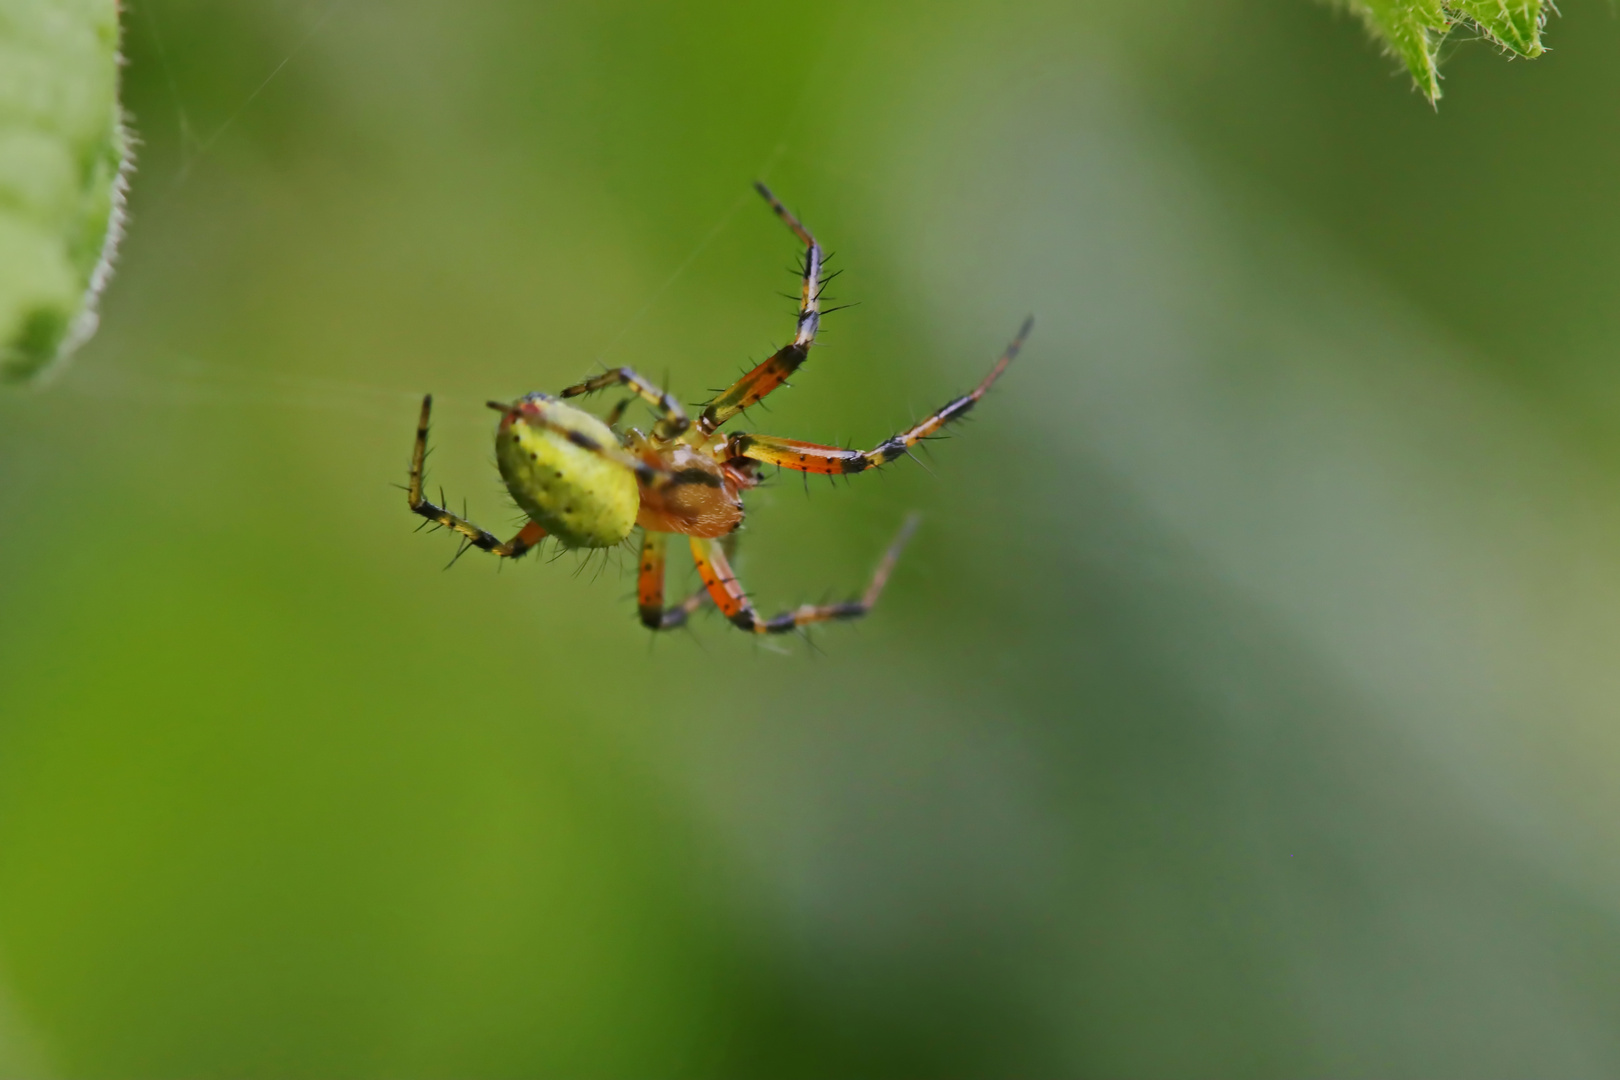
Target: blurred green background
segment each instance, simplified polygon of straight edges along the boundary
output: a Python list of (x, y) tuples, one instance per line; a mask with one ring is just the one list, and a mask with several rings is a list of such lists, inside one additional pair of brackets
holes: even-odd
[[(1620, 20), (1600, 0), (1568, 0), (1533, 64), (1459, 46), (1437, 114), (1345, 16), (1301, 0), (825, 4), (143, 0), (126, 8), (126, 98), (142, 140), (127, 239), (98, 336), (51, 388), (0, 397), (0, 1074), (21, 1077), (1613, 1076), (1620, 1068), (1620, 265)], [(811, 363), (753, 422), (776, 434), (868, 445), (973, 384), (1028, 310), (1040, 319), (1029, 348), (957, 440), (837, 490), (788, 477), (755, 495), (737, 567), (764, 609), (855, 590), (907, 509), (927, 519), (875, 616), (771, 651), (711, 618), (650, 643), (635, 620), (628, 560), (461, 560), (445, 536), (417, 535), (400, 493), (419, 393), (439, 395), (432, 478), (498, 532), (509, 524), (482, 404), (631, 362), (696, 402), (791, 333), (794, 241), (746, 189), (763, 175), (834, 250), (839, 300)]]

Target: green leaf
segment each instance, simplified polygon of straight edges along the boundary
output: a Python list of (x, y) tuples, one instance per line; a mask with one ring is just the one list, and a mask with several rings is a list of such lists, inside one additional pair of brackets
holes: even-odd
[(1550, 6), (1538, 0), (1453, 0), (1451, 6), (1491, 40), (1518, 55), (1529, 58), (1539, 56), (1544, 50), (1539, 38)]
[(116, 0), (0, 0), (0, 380), (17, 382), (37, 378), (95, 331), (95, 301), (107, 278), (119, 233), (130, 144), (118, 102), (118, 9)]
[(1541, 55), (1544, 50), (1539, 36), (1552, 5), (1544, 0), (1342, 0), (1407, 68), (1426, 97), (1433, 103), (1441, 96), (1437, 66), (1438, 50), (1448, 35), (1459, 26), (1472, 29), (1504, 49), (1529, 59)]

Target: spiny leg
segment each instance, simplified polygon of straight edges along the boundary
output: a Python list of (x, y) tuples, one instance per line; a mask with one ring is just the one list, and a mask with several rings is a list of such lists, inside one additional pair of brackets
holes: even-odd
[(701, 577), (710, 597), (726, 617), (740, 629), (760, 634), (784, 633), (822, 621), (855, 619), (866, 615), (877, 602), (904, 547), (916, 528), (919, 518), (915, 513), (909, 516), (877, 567), (865, 591), (858, 599), (836, 604), (805, 605), (762, 621), (731, 568), (721, 544), (696, 537), (690, 537), (690, 546)]
[(414, 447), (407, 491), (409, 508), (415, 513), (459, 534), (472, 546), (499, 556), (513, 558), (520, 557), (546, 537), (546, 530), (531, 520), (511, 539), (504, 542), (471, 522), (425, 499), (422, 491), (432, 397), (427, 394), (423, 400)]
[(592, 393), (617, 385), (627, 386), (663, 414), (655, 432), (664, 439), (676, 438), (690, 428), (691, 422), (678, 402), (668, 392), (657, 387), (649, 380), (627, 367), (621, 367), (562, 390), (558, 396), (565, 399)]
[(666, 610), (663, 604), (665, 580), (665, 559), (666, 533), (643, 530), (638, 577), (638, 608), (641, 620), (651, 630), (668, 630), (684, 626), (690, 617), (708, 598), (707, 593), (700, 589), (678, 606)]
[(1018, 353), (1033, 324), (1033, 317), (1025, 321), (1018, 334), (979, 385), (970, 393), (952, 401), (909, 429), (890, 438), (872, 450), (860, 451), (758, 434), (741, 434), (730, 436), (725, 443), (728, 457), (746, 458), (801, 472), (821, 474), (850, 474), (883, 465), (910, 451), (912, 447), (941, 428), (965, 415), (988, 391)]
[(821, 280), (823, 251), (811, 234), (781, 203), (763, 183), (756, 182), (754, 186), (777, 214), (806, 246), (801, 303), (794, 339), (748, 373), (708, 404), (697, 423), (699, 432), (707, 437), (739, 412), (753, 405), (784, 383), (806, 359), (819, 327)]

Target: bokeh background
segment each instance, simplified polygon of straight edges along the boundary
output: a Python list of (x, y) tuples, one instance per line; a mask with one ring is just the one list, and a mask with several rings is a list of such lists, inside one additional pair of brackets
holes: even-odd
[[(1620, 21), (1602, 0), (1567, 0), (1533, 64), (1461, 42), (1435, 113), (1347, 17), (1303, 0), (825, 4), (134, 0), (126, 9), (126, 99), (143, 142), (128, 235), (99, 336), (55, 385), (0, 401), (0, 1074), (10, 1077), (1614, 1076), (1620, 1069), (1620, 176)], [(926, 524), (872, 619), (766, 649), (715, 618), (652, 642), (635, 621), (629, 558), (496, 563), (413, 529), (401, 492), (418, 394), (439, 395), (432, 479), (498, 531), (510, 525), (481, 404), (632, 362), (696, 402), (791, 333), (794, 242), (747, 190), (763, 175), (834, 250), (840, 301), (809, 366), (752, 421), (781, 435), (870, 444), (972, 384), (1029, 310), (1037, 334), (985, 407), (929, 460), (832, 488), (786, 478), (755, 495), (738, 567), (763, 608), (855, 590), (908, 509)]]

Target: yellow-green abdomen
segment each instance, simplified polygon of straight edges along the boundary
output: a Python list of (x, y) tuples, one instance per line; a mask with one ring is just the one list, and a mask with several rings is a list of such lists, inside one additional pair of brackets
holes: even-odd
[(635, 476), (624, 464), (598, 453), (590, 447), (618, 449), (618, 441), (610, 429), (594, 416), (557, 401), (530, 396), (503, 417), (496, 441), (498, 467), (510, 492), (521, 509), (566, 547), (610, 547), (626, 539), (635, 523), (640, 500)]

